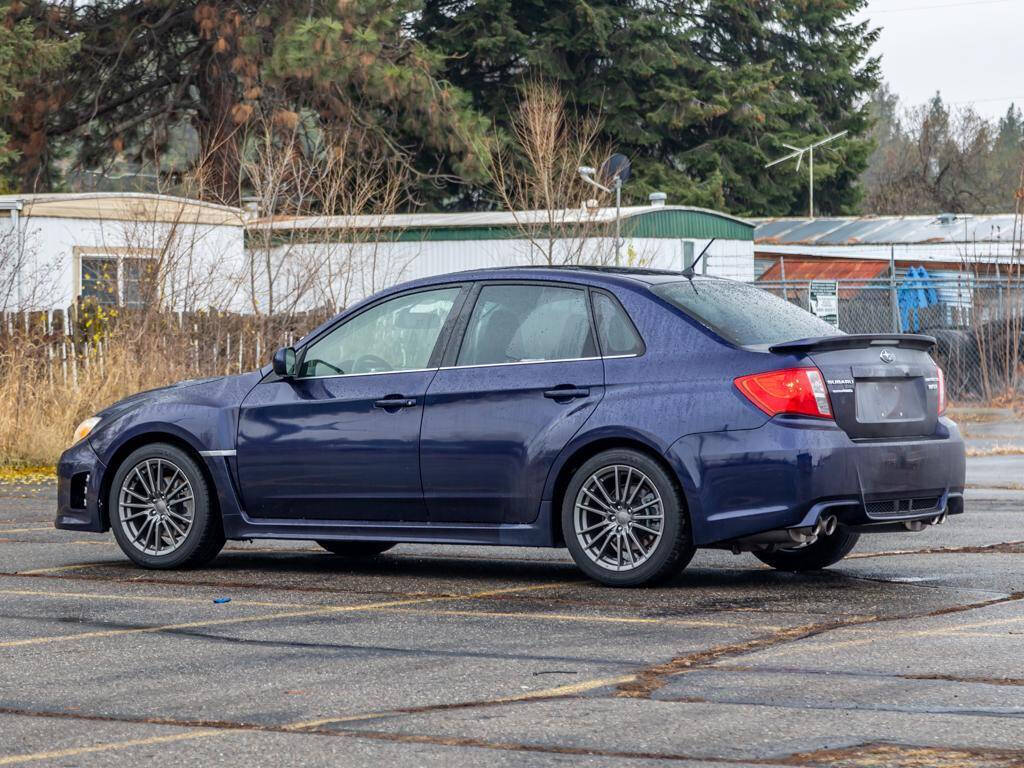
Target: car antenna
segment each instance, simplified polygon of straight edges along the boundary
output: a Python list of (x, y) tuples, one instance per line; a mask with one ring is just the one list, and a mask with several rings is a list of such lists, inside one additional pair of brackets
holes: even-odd
[(688, 266), (683, 269), (682, 274), (690, 283), (694, 290), (699, 295), (693, 280), (695, 273), (695, 268), (697, 264), (704, 256), (710, 247), (715, 241), (718, 238), (711, 238), (707, 244), (695, 260)]

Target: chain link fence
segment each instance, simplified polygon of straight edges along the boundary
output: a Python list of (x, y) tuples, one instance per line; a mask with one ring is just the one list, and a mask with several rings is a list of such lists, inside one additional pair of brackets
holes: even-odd
[(917, 278), (912, 274), (897, 278), (825, 280), (757, 281), (759, 287), (821, 316), (831, 313), (839, 329), (847, 333), (924, 333), (935, 337), (938, 343), (935, 356), (945, 372), (949, 397), (959, 401), (989, 401), (1002, 396), (1021, 397), (1024, 380), (1024, 283), (1018, 278), (983, 278), (964, 273), (954, 278)]

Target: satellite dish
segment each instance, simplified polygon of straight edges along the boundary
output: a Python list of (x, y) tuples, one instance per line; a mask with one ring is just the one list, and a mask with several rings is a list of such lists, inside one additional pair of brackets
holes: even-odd
[(614, 181), (617, 176), (623, 184), (630, 179), (631, 171), (631, 165), (629, 159), (623, 154), (616, 153), (612, 155), (608, 159), (602, 166), (601, 171), (602, 177), (610, 181)]

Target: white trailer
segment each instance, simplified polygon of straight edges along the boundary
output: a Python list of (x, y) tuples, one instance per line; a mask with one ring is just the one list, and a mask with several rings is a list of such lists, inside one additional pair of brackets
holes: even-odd
[(109, 305), (129, 307), (140, 303), (140, 280), (153, 269), (165, 276), (159, 295), (164, 305), (181, 311), (203, 307), (244, 308), (244, 219), (240, 209), (170, 196), (133, 193), (89, 193), (77, 194), (0, 195), (0, 310), (46, 310), (67, 308), (81, 297)]

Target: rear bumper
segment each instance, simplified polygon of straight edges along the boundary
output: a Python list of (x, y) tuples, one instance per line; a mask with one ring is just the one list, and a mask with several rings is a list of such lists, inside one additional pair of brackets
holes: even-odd
[(54, 526), (59, 529), (99, 532), (105, 531), (109, 527), (102, 513), (102, 504), (100, 498), (100, 486), (105, 468), (87, 440), (83, 440), (63, 453), (57, 465), (58, 487), (58, 508)]
[(759, 428), (690, 435), (673, 444), (666, 456), (680, 475), (689, 506), (695, 545), (705, 545), (782, 528), (810, 526), (823, 514), (835, 515), (841, 524), (863, 530), (905, 530), (901, 523), (962, 512), (966, 465), (963, 441), (954, 423), (941, 418), (935, 438), (854, 442), (834, 424), (810, 419), (775, 418)]

